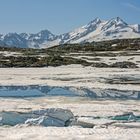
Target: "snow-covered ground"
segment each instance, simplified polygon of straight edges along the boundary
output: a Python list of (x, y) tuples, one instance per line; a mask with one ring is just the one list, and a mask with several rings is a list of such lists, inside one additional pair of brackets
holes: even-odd
[(7, 56), (5, 57), (12, 56), (19, 56), (23, 54), (18, 52), (5, 51), (0, 51), (0, 55)]
[[(0, 99), (0, 114), (3, 112), (13, 112), (21, 114), (24, 113), (39, 110), (43, 110), (53, 108), (59, 108), (69, 110), (73, 113), (74, 116), (77, 120), (77, 125), (73, 123), (71, 126), (65, 127), (49, 127), (34, 125), (21, 124), (14, 126), (8, 126), (0, 125), (0, 140), (24, 140), (29, 139), (40, 140), (44, 139), (51, 140), (91, 140), (95, 139), (100, 140), (106, 140), (110, 139), (117, 140), (122, 139), (126, 140), (130, 139), (139, 140), (140, 136), (140, 104), (139, 100), (140, 84), (140, 68), (132, 69), (104, 68), (84, 67), (80, 65), (71, 65), (67, 66), (54, 67), (40, 68), (0, 68), (0, 95), (5, 95), (5, 97)], [(107, 99), (103, 96), (99, 96), (103, 98), (90, 98), (90, 96), (79, 96), (84, 94), (83, 90), (88, 92), (88, 90), (95, 92), (95, 91), (99, 94), (105, 90), (105, 93), (112, 91), (108, 94), (115, 96), (121, 94), (126, 94), (128, 97), (134, 94), (135, 91), (136, 100), (121, 99), (121, 98), (115, 100), (110, 98)], [(45, 96), (33, 98), (33, 97), (24, 98), (18, 96), (18, 91), (26, 95), (32, 92), (32, 96), (39, 94), (45, 95), (40, 91), (32, 90), (31, 86), (47, 86), (50, 90), (46, 93), (50, 96)], [(10, 98), (7, 91), (13, 89), (6, 86), (17, 88), (22, 85), (24, 90), (16, 89), (9, 93), (15, 94), (15, 98)], [(60, 96), (52, 96), (50, 95), (62, 92), (67, 94), (63, 94)], [(77, 93), (76, 96), (64, 96), (72, 93)], [(112, 119), (118, 116), (120, 119)], [(27, 89), (27, 93), (25, 87), (29, 87)], [(0, 121), (4, 118), (0, 118)], [(83, 125), (88, 127), (82, 127)]]
[[(86, 53), (71, 53), (66, 55), (66, 56), (70, 56), (77, 59), (81, 59), (86, 61), (88, 62), (103, 63), (108, 64), (112, 64), (118, 62), (122, 62), (126, 61), (135, 63), (139, 68), (140, 66), (140, 55), (139, 51), (119, 51), (121, 52), (116, 51), (110, 52), (111, 51), (106, 52), (104, 51), (100, 51), (102, 52)], [(102, 55), (103, 54), (105, 55)]]
[(82, 140), (87, 140), (98, 139), (102, 140), (115, 139), (115, 140), (122, 139), (126, 140), (131, 139), (139, 140), (140, 134), (140, 123), (131, 121), (133, 122), (120, 123), (122, 122), (110, 123), (110, 121), (106, 119), (97, 120), (95, 120), (91, 117), (95, 116), (94, 117), (98, 116), (103, 117), (112, 116), (122, 114), (128, 112), (132, 112), (136, 115), (140, 115), (140, 105), (139, 101), (108, 101), (103, 101), (105, 100), (99, 101), (95, 101), (81, 99), (73, 100), (69, 98), (61, 97), (53, 98), (55, 97), (51, 98), (44, 98), (26, 99), (28, 100), (22, 99), (1, 99), (0, 102), (0, 111), (4, 110), (5, 111), (12, 111), (23, 112), (36, 110), (55, 107), (55, 108), (59, 108), (60, 107), (64, 109), (69, 109), (73, 112), (75, 116), (78, 116), (80, 121), (81, 120), (87, 122), (92, 122), (96, 126), (92, 128), (83, 128), (79, 126), (59, 127), (54, 127), (32, 126), (27, 125), (7, 126), (1, 126), (0, 129), (0, 139), (3, 140), (17, 140), (24, 139), (22, 140), (31, 139), (40, 140), (44, 139), (51, 140), (64, 140), (66, 139), (71, 140), (75, 139)]
[[(1, 68), (0, 71), (0, 84), (1, 86), (12, 85), (46, 85), (50, 86), (67, 87), (74, 87), (81, 88), (79, 87), (93, 88), (108, 89), (129, 90), (140, 90), (140, 88), (139, 84), (133, 84), (135, 81), (135, 79), (139, 79), (140, 77), (140, 68), (133, 69), (129, 69), (109, 68), (100, 68), (88, 67), (84, 67), (80, 65), (70, 65), (68, 66), (53, 67), (43, 68)], [(111, 83), (107, 82), (108, 80), (112, 79), (115, 81), (116, 78), (124, 78), (122, 77), (127, 78), (126, 77), (130, 78), (130, 79), (134, 77), (134, 81), (132, 80), (132, 84), (109, 84)]]
[(126, 140), (131, 140), (136, 139), (134, 140), (139, 140), (140, 134), (140, 128), (129, 128), (131, 129), (119, 128), (113, 127), (108, 129), (104, 128), (98, 129), (85, 129), (76, 127), (70, 128), (71, 127), (67, 128), (48, 127), (48, 128), (43, 127), (39, 127), (35, 126), (37, 127), (24, 127), (6, 128), (0, 128), (1, 140), (28, 140), (40, 140), (44, 139), (51, 140), (94, 140), (109, 140), (109, 139), (113, 140), (117, 140), (121, 139)]

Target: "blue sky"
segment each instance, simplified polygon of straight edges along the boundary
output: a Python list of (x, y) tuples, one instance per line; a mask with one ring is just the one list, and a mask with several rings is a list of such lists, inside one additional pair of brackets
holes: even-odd
[(95, 18), (98, 17), (102, 19), (108, 19), (119, 16), (119, 17), (123, 18), (126, 22), (133, 24), (134, 23), (140, 23), (140, 0), (0, 0), (0, 33), (16, 32), (20, 33), (23, 32), (31, 32), (33, 33), (38, 32), (43, 29), (47, 29), (56, 34), (64, 33), (69, 31), (82, 25), (86, 24)]

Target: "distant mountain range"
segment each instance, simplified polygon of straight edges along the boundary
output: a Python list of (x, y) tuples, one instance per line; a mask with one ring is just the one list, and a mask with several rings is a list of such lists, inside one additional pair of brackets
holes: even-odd
[(79, 43), (83, 43), (87, 42), (100, 41), (117, 39), (136, 38), (140, 38), (140, 25), (138, 24), (132, 25), (128, 24), (123, 20), (121, 18), (117, 17), (107, 21), (102, 20), (98, 18), (97, 18), (90, 22), (86, 25), (76, 29), (70, 32), (63, 34), (59, 35), (55, 35), (49, 31), (47, 30), (43, 30), (38, 33), (34, 34), (20, 33), (22, 34), (13, 33), (9, 33), (5, 35), (0, 35), (0, 45), (3, 46), (5, 45), (11, 47), (11, 46), (23, 48), (45, 48), (61, 44), (70, 43), (68, 44)]

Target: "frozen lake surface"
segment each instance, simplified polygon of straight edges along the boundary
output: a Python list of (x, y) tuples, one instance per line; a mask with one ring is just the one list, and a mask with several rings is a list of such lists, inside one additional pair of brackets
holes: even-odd
[(76, 139), (80, 140), (105, 139), (105, 140), (112, 139), (125, 139), (123, 140), (132, 139), (139, 140), (140, 134), (140, 68), (132, 69), (106, 68), (85, 67), (78, 65), (67, 66), (42, 68), (10, 68), (0, 69), (0, 140), (10, 140), (29, 139), (41, 140), (47, 138), (47, 140), (64, 140), (66, 139), (71, 140)]

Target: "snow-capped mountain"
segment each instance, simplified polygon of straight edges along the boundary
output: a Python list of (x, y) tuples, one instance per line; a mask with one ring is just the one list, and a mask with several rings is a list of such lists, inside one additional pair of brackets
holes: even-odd
[(32, 34), (23, 33), (19, 34), (15, 33), (10, 33), (6, 35), (0, 35), (0, 45), (14, 46), (17, 47), (28, 48), (26, 47), (33, 48), (41, 48), (50, 47), (56, 45), (67, 43), (80, 43), (97, 41), (110, 40), (116, 39), (133, 38), (140, 38), (140, 26), (139, 24), (131, 25), (128, 24), (120, 18), (118, 17), (107, 21), (102, 20), (98, 18), (90, 22), (86, 25), (67, 33), (60, 35), (55, 35), (50, 32), (51, 31), (45, 30), (38, 32), (40, 33)]
[(23, 48), (28, 47), (26, 41), (26, 39), (22, 38), (19, 34), (15, 33), (10, 33), (4, 36), (2, 41), (8, 46), (13, 46)]
[(100, 19), (96, 18), (96, 19), (92, 21), (88, 24), (80, 28), (74, 30), (74, 31), (61, 35), (59, 38), (62, 40), (61, 43), (72, 43), (73, 41), (81, 39), (83, 37), (84, 37), (90, 33), (97, 30), (102, 23), (102, 21)]
[(11, 33), (4, 35), (0, 35), (0, 45), (3, 46), (1, 45), (6, 45), (10, 47), (12, 46), (17, 47), (26, 48), (30, 47), (28, 48), (38, 48), (42, 46), (43, 44), (44, 43), (50, 41), (52, 41), (56, 39), (56, 35), (52, 34), (50, 31), (46, 30), (41, 30), (43, 31), (38, 32), (40, 33), (32, 34), (23, 33), (19, 34), (15, 33)]
[[(68, 43), (73, 43), (90, 42), (97, 41), (110, 40), (115, 39), (132, 38), (140, 38), (139, 25), (137, 26), (139, 27), (135, 26), (129, 25), (120, 18), (119, 17), (115, 18), (114, 18), (108, 21), (104, 21), (99, 19), (98, 18), (86, 25), (78, 29), (80, 30), (77, 30), (81, 32), (82, 33), (78, 34), (81, 37), (77, 38), (71, 38)], [(76, 29), (74, 32), (70, 32), (69, 34), (75, 34), (77, 33)], [(67, 43), (66, 41), (65, 43)]]
[(45, 44), (50, 41), (52, 41), (56, 39), (56, 35), (52, 34), (50, 31), (46, 30), (43, 30), (38, 33), (36, 34), (31, 34), (27, 37), (25, 38), (27, 38), (27, 42), (28, 46), (33, 47), (31, 48), (37, 47), (35, 48), (39, 48), (41, 44), (43, 47), (43, 44)]

